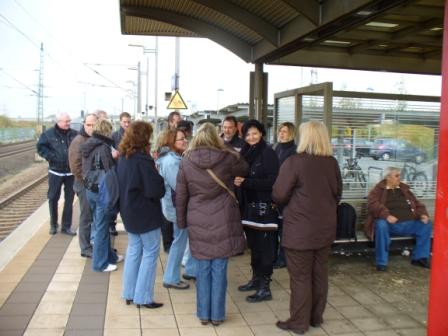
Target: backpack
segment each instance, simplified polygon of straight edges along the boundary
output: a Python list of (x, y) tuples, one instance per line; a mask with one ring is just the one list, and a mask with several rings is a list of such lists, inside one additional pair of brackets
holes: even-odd
[(356, 241), (357, 237), (356, 236), (356, 221), (357, 217), (356, 212), (353, 206), (348, 203), (343, 203), (338, 204), (337, 211), (337, 221), (336, 236), (336, 240), (347, 239), (353, 239)]
[(119, 213), (119, 182), (117, 173), (116, 166), (114, 166), (106, 172), (103, 179), (101, 180), (99, 185), (98, 202), (98, 206), (99, 206), (115, 213)]
[(84, 184), (85, 188), (93, 192), (97, 193), (99, 190), (99, 185), (103, 178), (106, 172), (105, 171), (102, 167), (100, 155), (99, 153), (96, 153), (90, 169), (84, 178)]

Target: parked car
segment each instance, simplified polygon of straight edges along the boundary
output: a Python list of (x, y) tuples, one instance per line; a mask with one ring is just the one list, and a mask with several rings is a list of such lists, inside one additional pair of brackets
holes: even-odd
[(332, 142), (333, 150), (335, 151), (338, 149), (343, 148), (343, 156), (352, 156), (353, 147), (354, 147), (356, 152), (356, 156), (359, 157), (369, 156), (370, 152), (373, 142), (369, 140), (360, 138), (355, 139), (353, 146), (353, 140), (349, 138), (342, 139), (342, 145), (337, 138), (333, 138), (331, 142)]
[(417, 163), (420, 163), (426, 160), (426, 154), (420, 149), (414, 146), (410, 143), (404, 140), (398, 139), (378, 139), (374, 141), (374, 142), (370, 150), (369, 154), (373, 159), (378, 160), (378, 159), (385, 160), (391, 160), (391, 159), (403, 161), (413, 161)]

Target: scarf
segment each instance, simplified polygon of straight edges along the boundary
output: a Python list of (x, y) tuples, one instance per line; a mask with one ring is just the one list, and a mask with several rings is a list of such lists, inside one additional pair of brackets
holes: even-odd
[(242, 148), (240, 153), (249, 165), (250, 165), (254, 162), (257, 157), (259, 157), (267, 145), (263, 138), (259, 142), (253, 145), (249, 145), (246, 141), (244, 144)]

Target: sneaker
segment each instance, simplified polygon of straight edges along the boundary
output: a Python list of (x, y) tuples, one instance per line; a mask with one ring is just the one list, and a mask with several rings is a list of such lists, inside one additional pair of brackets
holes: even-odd
[(188, 280), (196, 280), (196, 277), (194, 276), (189, 275), (185, 274), (182, 275), (183, 279)]
[(101, 272), (111, 272), (116, 271), (118, 267), (116, 265), (110, 264)]
[(77, 235), (76, 232), (75, 232), (70, 229), (61, 229), (61, 233), (64, 234), (71, 236), (75, 236)]
[(116, 263), (120, 263), (123, 262), (124, 258), (124, 256), (123, 255), (119, 255), (118, 254)]
[(168, 288), (176, 289), (180, 290), (184, 290), (189, 288), (191, 286), (187, 283), (182, 281), (178, 282), (180, 283), (174, 284), (163, 283), (163, 287)]

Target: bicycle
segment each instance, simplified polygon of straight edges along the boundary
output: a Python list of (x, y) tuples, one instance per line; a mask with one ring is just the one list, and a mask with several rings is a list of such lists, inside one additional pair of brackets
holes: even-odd
[(346, 164), (345, 162), (342, 169), (343, 173), (343, 176), (342, 176), (344, 180), (348, 179), (352, 180), (361, 187), (364, 188), (366, 187), (367, 180), (365, 175), (358, 163), (359, 157), (354, 157), (356, 158), (347, 158), (346, 160)]
[(411, 165), (410, 162), (406, 162), (401, 170), (402, 180), (408, 184), (411, 188), (413, 192), (417, 197), (423, 197), (428, 190), (428, 179), (424, 171), (422, 169), (421, 171), (417, 170), (417, 163), (414, 163), (415, 166)]

